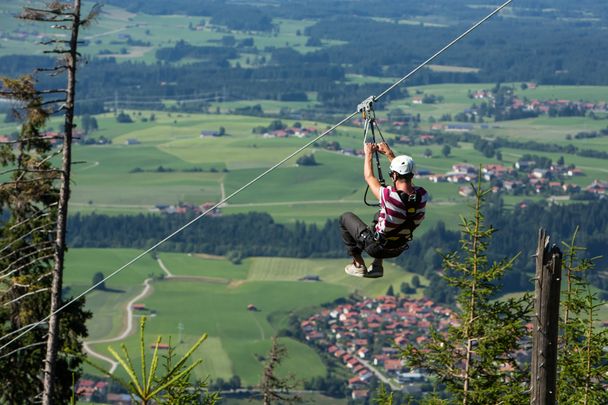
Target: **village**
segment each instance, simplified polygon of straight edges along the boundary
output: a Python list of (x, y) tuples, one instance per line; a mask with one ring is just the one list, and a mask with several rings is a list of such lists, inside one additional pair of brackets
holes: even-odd
[[(566, 200), (573, 197), (582, 199), (605, 198), (608, 187), (608, 182), (596, 179), (585, 188), (566, 180), (579, 176), (585, 176), (584, 170), (562, 164), (551, 164), (545, 169), (535, 160), (518, 160), (512, 168), (498, 164), (486, 164), (482, 166), (481, 171), (482, 180), (491, 183), (491, 191), (495, 193), (502, 192), (515, 195), (533, 195), (537, 194)], [(432, 174), (427, 177), (433, 183), (445, 182), (460, 184), (470, 183), (478, 180), (479, 167), (468, 163), (460, 163), (452, 165), (452, 171), (444, 174)], [(471, 185), (463, 185), (458, 188), (458, 194), (464, 197), (469, 197), (474, 193)]]
[(424, 384), (428, 382), (427, 377), (422, 370), (412, 370), (407, 368), (402, 361), (400, 351), (395, 347), (402, 347), (410, 343), (417, 345), (425, 343), (429, 338), (432, 329), (440, 333), (445, 333), (450, 325), (457, 321), (452, 310), (427, 299), (414, 299), (386, 295), (375, 298), (363, 298), (355, 302), (325, 309), (302, 321), (300, 325), (305, 339), (319, 350), (335, 358), (347, 368), (354, 376), (348, 380), (348, 387), (352, 390), (351, 395), (353, 399), (368, 398), (370, 380), (375, 377), (388, 382), (393, 387), (412, 393), (421, 392)]
[[(459, 322), (456, 315), (451, 309), (424, 298), (420, 299), (388, 295), (375, 298), (362, 298), (353, 303), (342, 304), (332, 308), (326, 308), (299, 323), (305, 339), (317, 349), (335, 358), (347, 368), (354, 376), (347, 381), (353, 399), (369, 398), (371, 378), (377, 378), (395, 389), (412, 394), (416, 394), (431, 389), (428, 376), (424, 370), (407, 368), (400, 349), (410, 344), (419, 348), (430, 342), (432, 332), (446, 336), (449, 326), (455, 326)], [(519, 362), (529, 362), (530, 341), (525, 341), (517, 352), (511, 355)], [(509, 369), (510, 364), (502, 364), (500, 368)], [(531, 331), (532, 323), (527, 323), (526, 328)]]
[[(498, 87), (492, 90), (484, 89), (469, 92), (469, 97), (477, 101), (482, 101), (480, 105), (475, 104), (454, 118), (458, 121), (467, 121), (474, 122), (485, 117), (495, 117), (496, 121), (534, 117), (541, 115), (547, 115), (551, 117), (578, 116), (588, 115), (593, 118), (608, 117), (608, 102), (604, 101), (593, 102), (581, 100), (555, 99), (545, 100), (521, 98), (514, 94), (513, 87)], [(524, 83), (521, 90), (535, 89), (537, 85), (533, 83)]]

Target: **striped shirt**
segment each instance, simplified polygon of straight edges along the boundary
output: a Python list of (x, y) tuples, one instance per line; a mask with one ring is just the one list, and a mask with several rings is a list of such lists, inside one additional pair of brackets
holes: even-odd
[[(414, 187), (415, 191), (418, 197), (419, 202), (408, 208), (401, 198), (398, 192), (393, 187), (389, 186), (380, 188), (380, 211), (375, 229), (376, 232), (391, 236), (402, 236), (409, 239), (413, 230), (422, 222), (425, 216), (425, 208), (428, 197), (426, 190), (421, 187)], [(413, 228), (406, 227), (400, 230), (397, 235), (391, 233), (407, 220), (413, 221)], [(402, 193), (404, 199), (407, 199), (408, 194)]]

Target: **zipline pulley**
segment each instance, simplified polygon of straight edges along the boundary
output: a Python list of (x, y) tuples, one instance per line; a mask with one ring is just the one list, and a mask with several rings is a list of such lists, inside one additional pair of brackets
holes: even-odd
[[(378, 126), (375, 115), (373, 104), (376, 100), (375, 96), (370, 96), (358, 105), (357, 109), (362, 115), (363, 119), (365, 119), (364, 130), (364, 145), (368, 143), (376, 144), (376, 129), (383, 143), (386, 142)], [(387, 186), (383, 176), (378, 151), (374, 149), (374, 156), (376, 163), (376, 167), (378, 174), (378, 179), (382, 187)], [(368, 206), (378, 207), (379, 203), (370, 203), (367, 201), (367, 197), (369, 190), (369, 186), (367, 186), (364, 196), (364, 203)], [(371, 129), (371, 137), (370, 142), (368, 142), (368, 134)]]

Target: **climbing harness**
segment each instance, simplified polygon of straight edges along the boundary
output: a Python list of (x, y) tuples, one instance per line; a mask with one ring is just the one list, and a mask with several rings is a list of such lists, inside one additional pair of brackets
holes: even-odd
[[(505, 2), (442, 48), (411, 71), (377, 96), (372, 96), (359, 105), (358, 110), (352, 113), (333, 126), (304, 145), (229, 195), (223, 198), (217, 203), (144, 251), (94, 285), (74, 297), (52, 313), (40, 320), (24, 326), (0, 337), (0, 342), (12, 337), (9, 341), (0, 346), (0, 352), (35, 328), (44, 324), (52, 317), (95, 289), (100, 285), (149, 253), (216, 209), (253, 184), (310, 146), (353, 118), (360, 112), (359, 108), (364, 104), (364, 111), (369, 105), (369, 112), (372, 113), (372, 104), (380, 99), (399, 85), (435, 59), (444, 52), (510, 4), (514, 0), (509, 0)], [(366, 116), (371, 115), (366, 110)], [(377, 126), (374, 120), (373, 125)]]
[[(358, 105), (357, 110), (362, 114), (362, 118), (365, 120), (364, 127), (364, 135), (363, 144), (369, 143), (376, 144), (376, 138), (375, 134), (377, 130), (382, 142), (386, 142), (377, 123), (373, 106), (375, 100), (375, 96), (370, 96)], [(386, 182), (383, 176), (378, 151), (374, 149), (374, 156), (376, 164), (376, 168), (378, 175), (378, 179), (382, 187), (386, 187)], [(370, 203), (367, 201), (367, 197), (369, 190), (369, 185), (367, 185), (363, 201), (367, 206), (376, 207), (381, 205), (377, 203)], [(371, 139), (368, 143), (368, 135), (371, 131)]]

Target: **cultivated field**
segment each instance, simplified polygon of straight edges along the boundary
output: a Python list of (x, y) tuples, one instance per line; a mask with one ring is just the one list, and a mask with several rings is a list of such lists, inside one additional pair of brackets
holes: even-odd
[[(112, 114), (98, 116), (100, 130), (92, 133), (93, 138), (103, 136), (113, 140), (113, 145), (75, 146), (75, 160), (86, 162), (75, 167), (75, 183), (72, 205), (74, 209), (85, 212), (121, 213), (146, 212), (157, 204), (176, 204), (181, 201), (196, 204), (215, 201), (234, 191), (304, 143), (309, 139), (289, 138), (265, 138), (252, 132), (253, 127), (270, 125), (271, 119), (235, 115), (155, 113), (155, 122), (142, 122), (141, 118), (147, 118), (153, 113), (128, 111), (137, 122), (130, 124), (117, 124)], [(231, 200), (223, 210), (226, 214), (253, 211), (268, 211), (280, 222), (292, 222), (296, 218), (321, 224), (347, 210), (368, 216), (374, 211), (363, 205), (362, 159), (313, 147), (301, 154), (314, 153), (319, 166), (296, 167), (295, 158)], [(487, 136), (501, 135), (515, 139), (565, 143), (565, 134), (586, 130), (604, 128), (608, 121), (583, 118), (541, 118), (501, 122), (476, 131)], [(469, 144), (460, 143), (447, 158), (441, 155), (441, 145), (394, 146), (395, 152), (411, 154), (416, 160), (418, 168), (441, 174), (450, 171), (453, 164), (463, 162), (478, 164), (496, 163), (495, 159), (486, 158)], [(453, 184), (434, 184), (422, 178), (415, 180), (430, 191), (433, 201), (429, 208), (429, 220), (440, 218), (454, 228), (457, 214), (464, 213), (466, 200), (457, 194), (458, 186)], [(446, 102), (435, 105), (392, 105), (416, 113), (418, 108), (431, 108), (443, 111), (447, 105), (460, 112), (472, 102), (465, 95), (470, 85), (421, 86), (420, 91), (444, 95)], [(608, 178), (604, 160), (563, 154), (567, 164), (574, 164), (585, 171), (585, 176), (573, 178), (573, 182), (585, 187), (594, 180)], [(339, 142), (342, 147), (360, 148), (362, 131), (353, 127), (345, 127), (323, 139)], [(525, 152), (546, 156), (556, 161), (562, 154), (509, 149), (503, 149), (503, 165), (513, 165)], [(581, 148), (608, 149), (608, 145), (603, 138), (567, 141)], [(200, 138), (200, 130), (217, 130), (220, 126), (226, 128), (226, 135), (218, 138)], [(327, 124), (303, 121), (302, 125), (323, 131)], [(565, 87), (554, 89), (552, 94), (559, 95), (560, 88), (566, 94), (573, 90)], [(126, 145), (128, 139), (135, 139), (140, 144)], [(426, 149), (431, 149), (432, 157), (423, 157)], [(295, 121), (286, 120), (284, 124), (293, 125)]]
[[(255, 354), (264, 355), (269, 348), (270, 338), (288, 326), (289, 313), (306, 311), (354, 292), (369, 296), (383, 295), (391, 284), (397, 292), (402, 282), (411, 282), (412, 275), (387, 262), (386, 275), (383, 279), (369, 280), (353, 279), (342, 272), (347, 260), (331, 259), (248, 258), (237, 266), (221, 257), (167, 253), (160, 253), (160, 258), (171, 275), (166, 274), (151, 256), (147, 256), (106, 283), (106, 290), (96, 290), (87, 297), (87, 307), (93, 311), (94, 317), (88, 324), (91, 341), (111, 338), (120, 334), (126, 325), (126, 304), (143, 290), (142, 282), (147, 278), (154, 277), (151, 292), (137, 303), (145, 303), (146, 311), (135, 311), (135, 316), (148, 315), (147, 340), (152, 342), (157, 335), (162, 335), (166, 343), (170, 337), (173, 344), (179, 340), (179, 323), (183, 326), (183, 343), (178, 344), (178, 352), (182, 352), (202, 334), (207, 333), (209, 337), (197, 354), (206, 360), (197, 375), (228, 379), (233, 375), (239, 375), (245, 385), (257, 383), (261, 369), (260, 359)], [(74, 295), (89, 287), (94, 273), (99, 271), (107, 275), (138, 254), (136, 250), (108, 249), (73, 249), (69, 252), (66, 273), (66, 284)], [(290, 351), (284, 368), (284, 372), (297, 372), (298, 378), (305, 379), (325, 375), (325, 367), (316, 353), (307, 346), (289, 338), (281, 338)], [(136, 357), (138, 340), (135, 333), (124, 341), (131, 353)], [(107, 348), (110, 343), (90, 345), (96, 351), (108, 356)], [(318, 275), (321, 281), (299, 281), (303, 276)], [(248, 304), (256, 305), (257, 311), (247, 311)]]

